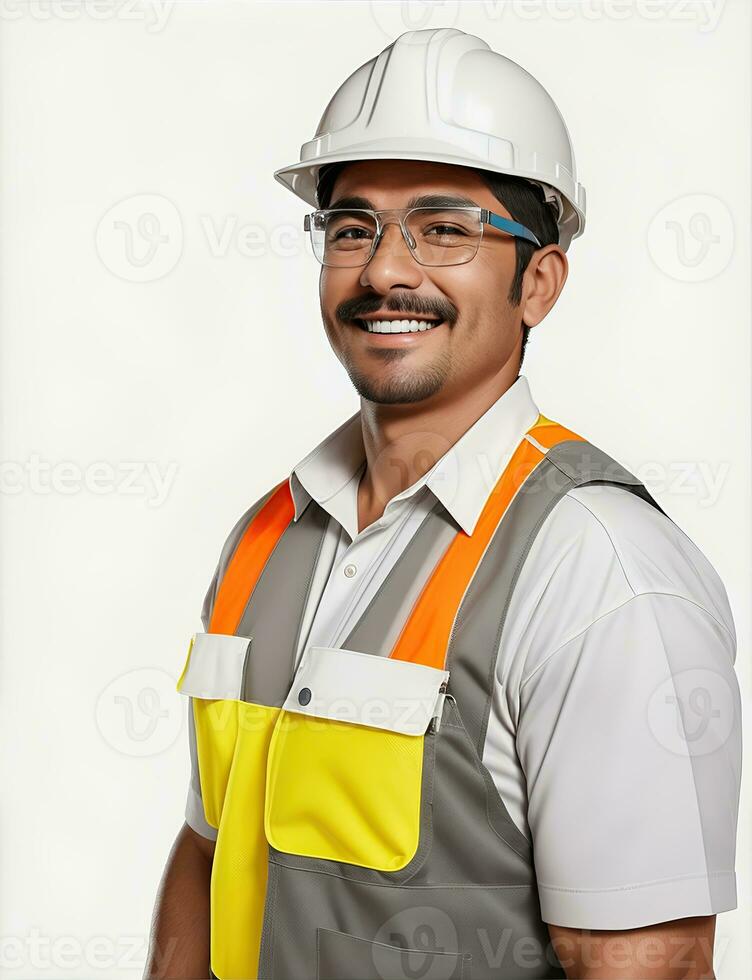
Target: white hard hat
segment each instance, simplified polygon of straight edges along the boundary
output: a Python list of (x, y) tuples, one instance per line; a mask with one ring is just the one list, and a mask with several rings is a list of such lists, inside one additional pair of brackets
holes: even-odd
[(313, 139), (301, 146), (300, 161), (275, 171), (274, 177), (315, 209), (318, 205), (316, 192), (319, 169), (329, 163), (381, 159), (424, 160), (471, 167), (524, 178), (542, 186), (547, 198), (558, 206), (559, 245), (564, 249), (585, 230), (586, 190), (577, 180), (574, 153), (569, 134), (558, 108), (544, 87), (518, 64), (491, 49), (485, 40), (453, 28), (406, 31), (374, 58), (362, 65), (343, 82), (328, 104)]

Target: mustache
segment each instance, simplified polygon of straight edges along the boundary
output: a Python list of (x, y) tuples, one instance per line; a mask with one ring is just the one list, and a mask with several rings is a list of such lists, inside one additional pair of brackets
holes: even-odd
[(380, 311), (414, 315), (445, 320), (452, 324), (457, 318), (458, 314), (457, 308), (451, 302), (438, 298), (424, 298), (406, 294), (386, 298), (372, 297), (355, 297), (345, 301), (337, 307), (336, 314), (342, 320), (348, 321), (361, 318)]

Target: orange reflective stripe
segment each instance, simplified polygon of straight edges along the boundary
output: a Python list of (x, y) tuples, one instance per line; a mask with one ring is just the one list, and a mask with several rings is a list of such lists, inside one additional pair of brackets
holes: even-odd
[(275, 489), (267, 502), (252, 520), (239, 543), (223, 577), (215, 602), (208, 632), (234, 635), (248, 601), (268, 559), (275, 546), (294, 516), (294, 504), (289, 488), (289, 482), (286, 478)]
[[(410, 661), (441, 669), (445, 669), (445, 661), (452, 625), (467, 588), (509, 504), (519, 488), (545, 456), (528, 439), (523, 438), (488, 498), (472, 534), (468, 535), (460, 529), (450, 544), (423, 588), (390, 654), (392, 658)], [(582, 436), (539, 415), (538, 420), (527, 432), (547, 448), (569, 439), (583, 440)]]

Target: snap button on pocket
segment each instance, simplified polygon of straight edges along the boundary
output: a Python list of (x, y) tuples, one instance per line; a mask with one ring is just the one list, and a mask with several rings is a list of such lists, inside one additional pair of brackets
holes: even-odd
[(306, 705), (310, 702), (311, 698), (311, 691), (308, 687), (303, 687), (300, 691), (298, 695), (298, 700), (301, 705)]

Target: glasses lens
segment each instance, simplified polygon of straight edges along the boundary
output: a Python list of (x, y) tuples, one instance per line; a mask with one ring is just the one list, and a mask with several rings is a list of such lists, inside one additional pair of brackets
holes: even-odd
[(477, 252), (482, 232), (482, 228), (479, 209), (451, 208), (434, 209), (430, 208), (416, 208), (407, 215), (406, 226), (415, 243), (415, 254), (418, 261), (425, 265), (437, 266), (459, 264), (469, 261)]
[(375, 219), (366, 211), (354, 210), (332, 210), (315, 212), (310, 223), (310, 229), (313, 248), (317, 259), (324, 265), (341, 267), (358, 266), (366, 263), (377, 230)]

